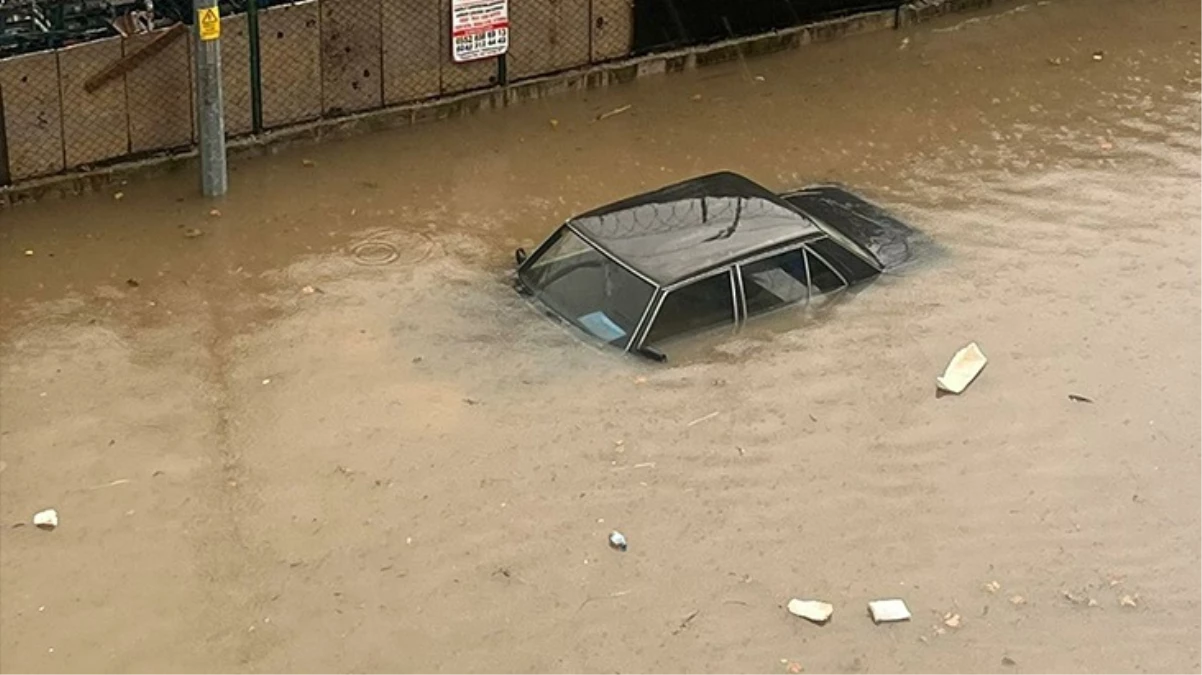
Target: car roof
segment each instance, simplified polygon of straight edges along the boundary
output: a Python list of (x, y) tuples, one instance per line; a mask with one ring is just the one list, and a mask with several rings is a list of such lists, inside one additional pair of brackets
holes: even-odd
[(695, 178), (598, 208), (571, 219), (569, 225), (622, 262), (661, 286), (667, 286), (712, 269), (724, 267), (757, 252), (822, 232), (818, 225), (773, 193), (744, 177), (728, 171)]

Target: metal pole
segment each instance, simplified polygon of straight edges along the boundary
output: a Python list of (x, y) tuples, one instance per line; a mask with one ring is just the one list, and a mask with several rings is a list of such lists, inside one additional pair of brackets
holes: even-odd
[[(250, 84), (252, 119), (252, 129), (255, 134), (262, 133), (263, 129), (261, 75), (260, 40), (258, 14), (258, 6), (259, 0), (249, 0), (247, 7), (247, 14), (249, 45)], [(380, 78), (381, 82), (385, 78)]]
[(228, 185), (223, 110), (220, 52), (220, 15), (216, 0), (193, 0), (195, 11), (196, 47), (195, 51), (197, 116), (200, 141), (201, 174), (202, 192), (206, 197), (222, 196), (227, 193)]

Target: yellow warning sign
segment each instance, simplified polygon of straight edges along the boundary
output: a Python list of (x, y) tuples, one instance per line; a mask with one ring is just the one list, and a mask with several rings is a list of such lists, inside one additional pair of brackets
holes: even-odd
[(220, 17), (218, 9), (214, 7), (198, 9), (198, 16), (199, 38), (203, 41), (217, 40), (220, 36)]

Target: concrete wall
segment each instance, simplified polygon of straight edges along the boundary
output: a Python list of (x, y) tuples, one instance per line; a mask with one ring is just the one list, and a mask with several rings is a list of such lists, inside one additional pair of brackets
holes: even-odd
[[(189, 42), (186, 35), (180, 35), (165, 48), (125, 75), (125, 93), (128, 119), (129, 151), (135, 153), (188, 146), (193, 140), (193, 107)], [(134, 36), (123, 42), (123, 55), (128, 56), (137, 52), (162, 35), (165, 31)]]
[(387, 37), (382, 44), (382, 72), (384, 105), (390, 105), (419, 100), (435, 96), (441, 92), (441, 10), (439, 2), (432, 0), (381, 0), (382, 35)]
[(510, 42), (508, 58), (508, 76), (515, 79), (581, 67), (590, 61), (590, 0), (515, 0), (510, 2)]
[(591, 61), (598, 62), (620, 58), (630, 53), (634, 39), (633, 21), (634, 17), (632, 0), (593, 0), (591, 11)]
[(271, 128), (314, 119), (322, 115), (322, 88), (319, 15), (317, 0), (271, 8), (259, 13), (263, 119), (265, 127)]
[[(221, 50), (223, 63), (222, 80), (226, 134), (233, 136), (243, 135), (252, 131), (252, 113), (249, 38), (247, 20), (245, 14), (222, 18)], [(194, 96), (195, 86), (190, 60), (189, 87)], [(195, 53), (195, 38), (190, 33), (189, 56)], [(195, 119), (193, 125), (195, 132)]]
[(123, 47), (121, 38), (110, 38), (72, 46), (58, 51), (60, 93), (62, 102), (62, 119), (65, 166), (71, 168), (87, 165), (129, 154), (129, 129), (124, 82), (120, 77), (109, 80), (95, 91), (90, 93), (84, 90), (85, 81), (122, 57)]
[(10, 176), (13, 181), (59, 172), (64, 169), (61, 111), (57, 55), (51, 51), (0, 60), (0, 98), (4, 106), (3, 114)]
[[(635, 59), (624, 64), (587, 67), (627, 56), (633, 44), (633, 0), (511, 0), (511, 41), (506, 61), (509, 80), (525, 83), (498, 89), (497, 59), (461, 64), (453, 63), (449, 36), (450, 0), (306, 0), (260, 11), (261, 90), (264, 128), (273, 132), (242, 145), (257, 147), (286, 138), (323, 137), (460, 115), (568, 90), (607, 86), (654, 74), (679, 71), (858, 33), (902, 27), (953, 12), (990, 5), (993, 0), (919, 0), (896, 10), (870, 12), (762, 35)], [(0, 60), (0, 101), (9, 179), (18, 182), (154, 152), (190, 147), (196, 139), (193, 73), (193, 37), (182, 38), (91, 92), (84, 91), (84, 81), (126, 55), (134, 54), (158, 35), (152, 34), (125, 39), (111, 38), (48, 52)], [(236, 138), (252, 131), (250, 41), (245, 15), (223, 18), (222, 51), (227, 134)], [(13, 192), (0, 186), (0, 205)], [(550, 73), (563, 73), (557, 77), (531, 80)]]
[(383, 103), (381, 55), (381, 0), (321, 0), (321, 40), (322, 110), (325, 115), (337, 115), (381, 107)]

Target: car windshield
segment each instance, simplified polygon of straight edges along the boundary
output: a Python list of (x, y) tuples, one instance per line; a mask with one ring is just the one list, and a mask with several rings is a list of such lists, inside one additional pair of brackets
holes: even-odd
[(565, 319), (604, 342), (624, 347), (637, 326), (655, 290), (651, 285), (594, 248), (565, 226), (519, 272), (521, 281), (535, 296)]

